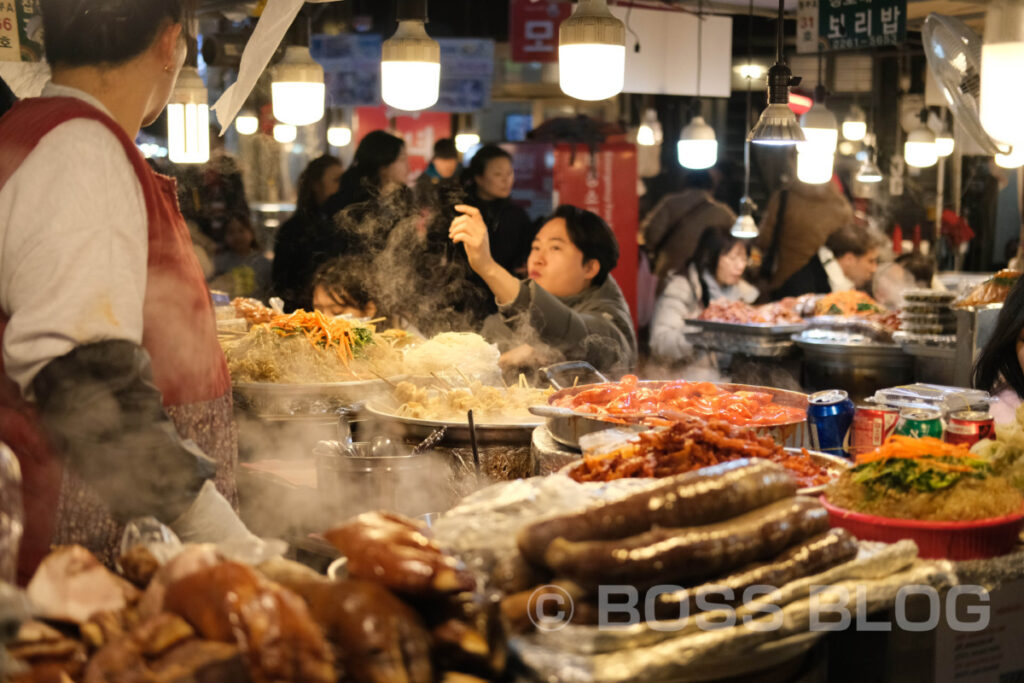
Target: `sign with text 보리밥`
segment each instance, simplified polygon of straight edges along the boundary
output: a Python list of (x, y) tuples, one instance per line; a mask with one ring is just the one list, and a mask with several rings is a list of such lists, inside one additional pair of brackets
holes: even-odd
[[(311, 42), (311, 56), (324, 67), (329, 106), (375, 106), (381, 104), (380, 67), (382, 52), (382, 37), (375, 34), (341, 34), (337, 35), (313, 35)], [(487, 39), (468, 39), (442, 38), (438, 40), (441, 50), (441, 77), (438, 103), (429, 110), (449, 112), (470, 112), (482, 109), (489, 103), (494, 69), (494, 41)]]
[(0, 0), (0, 61), (22, 61), (33, 62), (40, 61), (43, 55), (42, 18), (38, 5), (38, 0)]
[(818, 32), (828, 50), (841, 50), (900, 45), (905, 41), (907, 4), (906, 0), (818, 0), (819, 10)]

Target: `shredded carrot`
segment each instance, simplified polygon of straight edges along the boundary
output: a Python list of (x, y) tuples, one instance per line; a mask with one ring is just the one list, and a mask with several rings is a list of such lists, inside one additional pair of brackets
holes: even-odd
[(347, 367), (349, 360), (354, 359), (353, 337), (352, 332), (353, 324), (345, 319), (335, 318), (328, 318), (318, 311), (311, 313), (300, 309), (289, 315), (277, 315), (268, 324), (274, 332), (281, 336), (291, 336), (301, 333), (315, 348), (334, 348), (340, 358)]
[(939, 439), (931, 437), (914, 438), (902, 435), (891, 435), (883, 445), (872, 451), (858, 455), (856, 461), (858, 465), (873, 462), (894, 459), (909, 459), (913, 460), (928, 459), (930, 466), (951, 471), (972, 472), (971, 466), (941, 461), (940, 458), (962, 459), (973, 457), (965, 445), (947, 443)]

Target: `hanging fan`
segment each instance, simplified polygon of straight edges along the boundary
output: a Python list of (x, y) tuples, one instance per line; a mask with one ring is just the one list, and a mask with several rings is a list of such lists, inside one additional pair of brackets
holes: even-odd
[(986, 154), (993, 155), (1000, 151), (999, 145), (984, 130), (980, 122), (979, 109), (982, 38), (958, 19), (932, 13), (925, 19), (922, 31), (922, 39), (929, 69), (942, 90), (951, 110), (960, 126)]

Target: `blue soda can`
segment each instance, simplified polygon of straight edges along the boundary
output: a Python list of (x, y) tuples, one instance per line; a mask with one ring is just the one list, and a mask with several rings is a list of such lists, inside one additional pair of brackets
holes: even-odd
[(809, 398), (808, 417), (812, 446), (814, 450), (842, 457), (850, 457), (848, 450), (851, 426), (855, 412), (854, 403), (850, 400), (847, 392), (842, 390), (830, 390), (814, 393)]

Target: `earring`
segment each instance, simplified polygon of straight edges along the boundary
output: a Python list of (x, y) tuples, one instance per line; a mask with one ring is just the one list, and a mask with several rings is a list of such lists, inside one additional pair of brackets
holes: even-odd
[(165, 64), (163, 68), (163, 71), (166, 73), (170, 73), (172, 69), (171, 70), (171, 65), (167, 64)]

